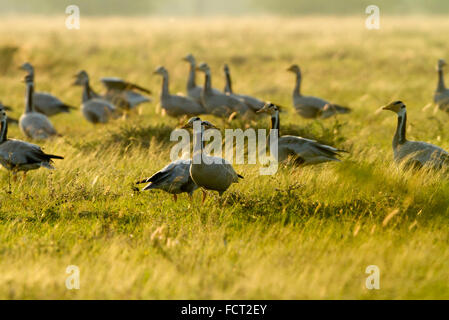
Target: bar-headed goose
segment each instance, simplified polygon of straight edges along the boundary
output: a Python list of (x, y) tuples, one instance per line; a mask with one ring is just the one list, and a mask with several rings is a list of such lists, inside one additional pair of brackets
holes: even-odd
[(238, 94), (234, 93), (232, 89), (232, 83), (229, 66), (225, 64), (223, 69), (224, 71), (226, 83), (225, 85), (224, 92), (228, 94), (232, 95), (242, 100), (249, 107), (255, 112), (264, 107), (265, 103), (265, 102), (257, 98), (248, 95)]
[(44, 153), (41, 148), (37, 145), (23, 141), (14, 139), (8, 139), (7, 136), (8, 126), (6, 113), (1, 104), (0, 105), (0, 121), (1, 125), (0, 134), (0, 164), (9, 170), (13, 172), (13, 178), (16, 179), (16, 175), (18, 171), (23, 171), (25, 176), (27, 171), (37, 169), (41, 167), (44, 167), (48, 169), (55, 169), (52, 165), (52, 159), (63, 159), (63, 157)]
[(102, 98), (91, 89), (89, 82), (89, 77), (86, 71), (82, 70), (75, 75), (76, 79), (73, 85), (83, 86), (82, 100), (81, 111), (86, 120), (94, 124), (101, 123), (107, 123), (113, 116), (116, 109), (114, 105), (108, 101)]
[(295, 86), (293, 92), (293, 100), (294, 106), (298, 114), (305, 118), (327, 118), (333, 115), (341, 113), (348, 113), (352, 110), (349, 108), (337, 105), (320, 98), (311, 96), (302, 96), (300, 89), (302, 78), (301, 71), (298, 65), (292, 65), (286, 70), (295, 73), (296, 77), (296, 81)]
[(170, 94), (169, 87), (169, 75), (167, 70), (162, 66), (160, 66), (153, 72), (162, 76), (162, 88), (160, 96), (160, 102), (161, 106), (169, 116), (175, 117), (184, 116), (190, 116), (205, 113), (205, 111), (201, 105), (191, 98), (177, 95)]
[(447, 64), (444, 59), (439, 59), (438, 62), (437, 67), (438, 77), (438, 81), (436, 90), (434, 94), (434, 102), (438, 105), (439, 109), (444, 111), (449, 112), (449, 89), (445, 88), (444, 77), (444, 68)]
[(444, 166), (449, 164), (449, 153), (437, 146), (425, 142), (417, 141), (410, 141), (406, 139), (406, 129), (407, 113), (405, 104), (401, 101), (395, 101), (383, 107), (383, 110), (389, 110), (395, 112), (398, 117), (398, 125), (392, 143), (395, 162), (403, 165), (407, 168), (411, 167), (415, 168), (428, 167), (434, 169), (439, 169)]
[(331, 161), (341, 161), (336, 157), (342, 152), (346, 152), (346, 151), (322, 144), (318, 143), (317, 141), (295, 136), (288, 135), (284, 136), (279, 135), (280, 122), (279, 115), (279, 107), (271, 103), (267, 103), (259, 112), (264, 112), (271, 115), (271, 129), (276, 129), (278, 136), (278, 155), (277, 161), (280, 162), (287, 160), (289, 156), (293, 157), (294, 164), (305, 165), (316, 164)]
[(150, 90), (133, 83), (126, 81), (116, 77), (105, 77), (100, 79), (103, 84), (106, 88), (106, 92), (104, 98), (112, 103), (119, 108), (123, 109), (126, 111), (133, 109), (140, 104), (151, 101), (152, 100), (136, 91), (139, 91), (147, 94), (151, 94)]
[[(188, 79), (187, 84), (187, 95), (198, 103), (202, 105), (203, 104), (202, 97), (202, 93), (203, 87), (199, 86), (196, 85), (196, 61), (193, 55), (192, 54), (188, 54), (182, 59), (187, 62), (188, 62), (190, 66)], [(220, 93), (219, 89), (212, 88), (212, 91), (216, 93)]]
[[(76, 108), (67, 104), (62, 102), (60, 99), (49, 93), (43, 92), (33, 92), (33, 107), (35, 111), (46, 115), (47, 116), (52, 116), (61, 113), (69, 113), (72, 109), (76, 109)], [(34, 81), (34, 67), (30, 63), (26, 62), (21, 67), (21, 69), (26, 71), (32, 76)]]
[(202, 101), (207, 113), (220, 117), (226, 117), (230, 116), (233, 112), (237, 112), (244, 116), (250, 116), (254, 113), (247, 105), (237, 98), (233, 96), (222, 93), (217, 93), (212, 90), (211, 74), (209, 66), (205, 63), (201, 63), (196, 69), (205, 73), (205, 78), (204, 87), (202, 93)]
[[(18, 125), (18, 121), (19, 122), (17, 119), (9, 117), (7, 117), (7, 121), (8, 125), (13, 124)], [(3, 109), (6, 111), (12, 111), (13, 109), (9, 106), (3, 105), (1, 101), (0, 100), (0, 105), (2, 105)]]
[(198, 117), (193, 117), (182, 127), (186, 129), (193, 129), (194, 140), (193, 142), (194, 150), (192, 163), (190, 167), (190, 175), (192, 179), (197, 185), (203, 189), (203, 198), (202, 202), (204, 202), (206, 195), (205, 190), (209, 190), (218, 191), (220, 196), (229, 188), (232, 183), (237, 183), (239, 178), (243, 178), (244, 177), (236, 173), (231, 163), (222, 158), (208, 155), (203, 150), (203, 134), (206, 129), (217, 129), (211, 122), (203, 121)]
[(173, 194), (175, 202), (177, 200), (177, 194), (184, 193), (184, 192), (188, 194), (191, 199), (193, 193), (198, 187), (193, 181), (190, 175), (190, 168), (192, 161), (191, 159), (181, 159), (172, 162), (159, 171), (154, 174), (150, 177), (137, 182), (135, 184), (148, 183), (142, 190), (160, 189), (169, 193)]
[(19, 126), (23, 134), (32, 139), (40, 140), (49, 138), (58, 134), (50, 121), (47, 116), (41, 113), (35, 112), (33, 109), (33, 93), (34, 91), (33, 76), (29, 74), (25, 76), (26, 91), (25, 102), (25, 110), (19, 120)]

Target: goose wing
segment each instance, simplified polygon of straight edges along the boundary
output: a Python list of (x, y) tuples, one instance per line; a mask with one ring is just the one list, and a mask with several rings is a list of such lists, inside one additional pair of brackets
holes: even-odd
[(142, 190), (147, 190), (155, 188), (160, 188), (169, 191), (181, 191), (183, 185), (189, 182), (190, 177), (189, 168), (190, 170), (191, 160), (189, 159), (187, 160), (177, 160), (170, 163), (162, 169), (154, 174), (150, 177), (136, 182), (138, 184), (145, 183), (149, 183)]
[(321, 144), (313, 140), (300, 137), (292, 136), (283, 136), (279, 138), (278, 143), (279, 148), (287, 149), (292, 154), (296, 155), (302, 159), (303, 159), (305, 163), (311, 163), (327, 161), (339, 161), (337, 157), (340, 152), (344, 152), (344, 150), (338, 149), (327, 145)]
[(37, 145), (19, 140), (10, 139), (0, 145), (0, 158), (14, 166), (19, 166), (27, 164), (40, 164), (44, 163), (46, 167), (51, 163), (52, 159), (63, 159), (63, 157), (44, 153), (41, 148)]
[(48, 93), (42, 92), (35, 92), (33, 95), (33, 102), (34, 106), (38, 112), (45, 114), (49, 116), (62, 112), (70, 112), (70, 109), (76, 109), (75, 107), (68, 105), (64, 103), (58, 98)]

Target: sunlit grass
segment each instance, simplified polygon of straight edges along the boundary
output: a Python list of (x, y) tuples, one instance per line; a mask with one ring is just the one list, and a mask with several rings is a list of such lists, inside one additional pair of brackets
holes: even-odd
[[(231, 19), (83, 19), (79, 31), (64, 29), (64, 18), (6, 17), (0, 23), (0, 48), (19, 48), (13, 57), (7, 49), (10, 61), (0, 79), (0, 100), (14, 108), (12, 116), (19, 117), (23, 108), (24, 85), (18, 65), (27, 59), (36, 66), (36, 89), (54, 93), (67, 103), (80, 106), (81, 88), (71, 86), (74, 74), (81, 69), (88, 71), (95, 89), (101, 91), (100, 76), (119, 76), (153, 89), (154, 102), (141, 107), (142, 115), (132, 115), (127, 121), (117, 120), (103, 126), (94, 126), (86, 122), (79, 112), (50, 119), (63, 137), (40, 143), (47, 152), (66, 156), (53, 172), (43, 169), (31, 172), (23, 183), (11, 184), (4, 169), (0, 178), (0, 298), (157, 298), (250, 298), (309, 298), (352, 299), (449, 298), (448, 243), (449, 183), (445, 174), (402, 172), (392, 163), (391, 139), (397, 122), (394, 113), (378, 112), (380, 106), (394, 99), (401, 99), (407, 104), (409, 113), (408, 137), (434, 143), (449, 150), (448, 116), (431, 108), (423, 109), (431, 100), (436, 84), (435, 64), (438, 58), (447, 58), (448, 18), (383, 18), (380, 31), (366, 31), (363, 18), (308, 18), (292, 19), (268, 17)], [(188, 67), (181, 59), (189, 51), (212, 66), (213, 87), (224, 88), (222, 64), (230, 64), (236, 92), (256, 95), (287, 107), (288, 113), (281, 115), (281, 132), (312, 138), (350, 151), (341, 162), (302, 168), (280, 167), (276, 176), (260, 176), (258, 166), (236, 165), (236, 170), (246, 178), (230, 188), (221, 204), (214, 194), (201, 206), (200, 191), (195, 194), (193, 204), (183, 194), (175, 204), (171, 195), (159, 191), (137, 192), (133, 183), (168, 164), (170, 148), (169, 132), (179, 124), (175, 119), (163, 118), (155, 112), (162, 80), (151, 73), (160, 64), (169, 69), (171, 92), (185, 92)], [(304, 120), (293, 112), (291, 101), (294, 77), (284, 70), (292, 63), (299, 63), (304, 74), (303, 93), (324, 97), (354, 109), (351, 114), (323, 121)], [(81, 289), (69, 291), (65, 286), (67, 265), (78, 265), (81, 272)], [(367, 265), (378, 265), (381, 271), (381, 290), (366, 290)], [(9, 137), (25, 139), (16, 127), (10, 126)], [(269, 119), (260, 119), (256, 127), (268, 128)], [(220, 126), (222, 122), (209, 116), (209, 120)]]

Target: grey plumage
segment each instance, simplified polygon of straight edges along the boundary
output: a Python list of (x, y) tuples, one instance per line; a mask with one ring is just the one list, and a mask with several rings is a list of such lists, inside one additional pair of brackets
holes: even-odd
[(434, 169), (439, 169), (448, 165), (449, 163), (449, 153), (443, 149), (435, 145), (429, 143), (418, 141), (409, 141), (406, 137), (406, 129), (407, 113), (405, 104), (401, 101), (395, 101), (382, 108), (385, 110), (389, 110), (395, 112), (398, 116), (398, 125), (392, 143), (394, 155), (394, 159), (397, 164), (407, 167), (426, 167)]
[(350, 113), (352, 109), (331, 103), (321, 98), (316, 97), (312, 96), (302, 96), (300, 89), (302, 77), (300, 68), (296, 65), (293, 65), (286, 70), (292, 72), (296, 75), (296, 81), (295, 86), (293, 92), (293, 100), (294, 106), (298, 114), (305, 118), (327, 118), (336, 114), (345, 113)]
[(91, 89), (89, 82), (89, 77), (86, 71), (82, 70), (83, 71), (78, 72), (74, 84), (75, 85), (83, 86), (82, 103), (81, 107), (81, 111), (86, 120), (94, 124), (101, 123), (107, 123), (115, 113), (116, 109), (114, 105), (108, 101), (102, 98)]
[(46, 139), (51, 137), (57, 135), (57, 133), (49, 119), (44, 114), (33, 111), (33, 93), (34, 91), (33, 76), (29, 74), (25, 77), (26, 89), (25, 106), (25, 110), (19, 120), (19, 126), (23, 134), (30, 138), (39, 140), (42, 139)]
[[(49, 93), (43, 92), (33, 92), (33, 111), (41, 113), (49, 117), (61, 113), (69, 113), (72, 109), (76, 109), (76, 108), (61, 101), (60, 99)], [(22, 69), (28, 72), (28, 74), (34, 78), (34, 68), (29, 62), (22, 64), (21, 69)]]
[(188, 97), (170, 94), (169, 87), (169, 76), (168, 71), (164, 67), (160, 66), (153, 73), (161, 75), (163, 79), (162, 84), (162, 88), (160, 96), (160, 103), (162, 108), (168, 115), (173, 117), (198, 115), (206, 112), (205, 111), (204, 108), (198, 103), (194, 100)]
[(444, 81), (444, 68), (447, 64), (446, 63), (443, 59), (439, 59), (437, 64), (438, 80), (437, 87), (434, 94), (434, 102), (436, 103), (440, 110), (444, 111), (449, 112), (449, 89), (446, 88)]
[(226, 117), (230, 116), (233, 112), (237, 112), (245, 117), (254, 115), (254, 112), (244, 103), (237, 98), (227, 94), (223, 93), (217, 93), (212, 90), (211, 74), (209, 66), (205, 63), (201, 63), (197, 69), (205, 73), (205, 82), (204, 87), (202, 93), (202, 97), (203, 105), (207, 112), (207, 113), (212, 114), (219, 117)]
[(177, 160), (170, 163), (162, 169), (154, 174), (150, 177), (137, 182), (137, 184), (148, 183), (142, 190), (159, 189), (174, 195), (176, 201), (176, 195), (184, 192), (191, 196), (198, 187), (193, 181), (190, 175), (190, 168), (192, 161), (191, 159), (182, 160)]
[(247, 95), (234, 93), (232, 87), (232, 83), (229, 66), (226, 63), (224, 66), (224, 70), (226, 83), (224, 91), (226, 93), (234, 96), (241, 100), (250, 108), (255, 112), (259, 110), (264, 107), (265, 103), (265, 102), (257, 98)]
[(124, 80), (116, 77), (105, 77), (100, 80), (107, 89), (104, 98), (112, 103), (116, 106), (122, 109), (128, 110), (132, 109), (136, 107), (140, 104), (151, 101), (151, 99), (137, 92), (138, 91), (148, 94), (152, 94), (150, 90), (133, 83)]
[[(199, 132), (194, 132), (194, 154), (191, 166), (190, 167), (190, 175), (193, 181), (200, 187), (206, 190), (218, 191), (219, 195), (221, 195), (229, 188), (232, 183), (237, 183), (239, 178), (244, 178), (236, 173), (231, 163), (222, 158), (211, 156), (203, 152), (202, 141), (202, 136), (205, 129), (211, 129), (216, 128), (214, 125), (207, 121), (203, 121), (198, 117), (193, 117), (185, 124), (183, 128), (193, 128), (196, 121), (197, 121), (201, 124)], [(203, 203), (205, 198), (205, 192), (203, 195)], [(201, 159), (200, 161), (196, 161), (196, 159)]]
[(285, 136), (279, 136), (280, 125), (279, 112), (279, 108), (275, 105), (271, 103), (267, 103), (259, 112), (264, 112), (271, 115), (271, 123), (272, 129), (278, 130), (278, 150), (277, 161), (282, 162), (286, 160), (291, 156), (296, 164), (305, 165), (309, 165), (332, 161), (341, 161), (337, 158), (340, 153), (346, 151), (334, 147), (318, 143), (317, 141), (296, 136), (287, 135)]
[(41, 148), (37, 145), (23, 141), (14, 139), (8, 139), (7, 134), (8, 126), (7, 121), (7, 117), (2, 105), (0, 103), (0, 121), (1, 125), (0, 140), (0, 164), (9, 170), (12, 170), (14, 174), (20, 171), (25, 171), (41, 168), (39, 167), (44, 167), (48, 169), (55, 169), (52, 165), (52, 159), (63, 159), (63, 157), (44, 153)]

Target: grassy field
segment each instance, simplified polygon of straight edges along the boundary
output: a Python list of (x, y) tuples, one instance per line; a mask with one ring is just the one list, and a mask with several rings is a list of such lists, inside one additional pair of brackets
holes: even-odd
[[(11, 184), (6, 169), (0, 171), (0, 298), (121, 299), (443, 299), (449, 298), (449, 181), (445, 175), (401, 173), (393, 163), (391, 142), (397, 121), (393, 112), (378, 112), (381, 105), (399, 98), (407, 104), (409, 113), (408, 138), (434, 143), (449, 151), (449, 116), (429, 105), (436, 85), (435, 65), (438, 58), (449, 58), (448, 44), (449, 20), (445, 17), (382, 17), (380, 30), (365, 30), (364, 17), (333, 18), (315, 17), (293, 19), (270, 17), (228, 19), (82, 18), (80, 31), (66, 30), (63, 16), (49, 18), (27, 17), (3, 17), (0, 21), (0, 100), (14, 108), (10, 116), (19, 117), (24, 107), (24, 73), (17, 68), (24, 60), (35, 64), (37, 91), (49, 91), (75, 106), (80, 106), (81, 88), (71, 86), (74, 74), (81, 69), (89, 71), (94, 89), (101, 90), (100, 77), (118, 76), (153, 89), (154, 102), (141, 107), (141, 114), (95, 127), (84, 120), (79, 112), (56, 116), (51, 119), (63, 137), (40, 143), (46, 152), (64, 155), (65, 159), (56, 163), (57, 171), (42, 169), (30, 172), (24, 183)], [(180, 59), (189, 52), (211, 65), (213, 86), (221, 89), (224, 84), (222, 65), (227, 62), (231, 68), (236, 92), (256, 95), (288, 107), (288, 113), (281, 116), (281, 133), (293, 133), (350, 150), (342, 162), (303, 168), (282, 167), (275, 176), (259, 176), (258, 165), (237, 165), (236, 170), (246, 178), (228, 190), (223, 205), (213, 195), (201, 206), (201, 192), (195, 193), (193, 205), (184, 195), (175, 203), (171, 195), (161, 192), (138, 192), (133, 189), (133, 181), (152, 174), (169, 162), (169, 134), (178, 124), (176, 119), (162, 118), (156, 112), (161, 79), (151, 73), (160, 64), (170, 71), (172, 92), (185, 92), (188, 65)], [(304, 120), (294, 113), (291, 98), (294, 76), (284, 70), (292, 63), (298, 63), (304, 72), (303, 93), (324, 97), (354, 109), (352, 114), (322, 121)], [(365, 289), (365, 267), (376, 264), (380, 269), (380, 290)], [(81, 290), (68, 290), (65, 286), (67, 265), (80, 266)], [(9, 137), (25, 139), (16, 126), (10, 126)], [(268, 128), (269, 119), (261, 119), (256, 127)], [(8, 55), (6, 47), (18, 48), (14, 55)], [(222, 121), (205, 117), (220, 126)]]

